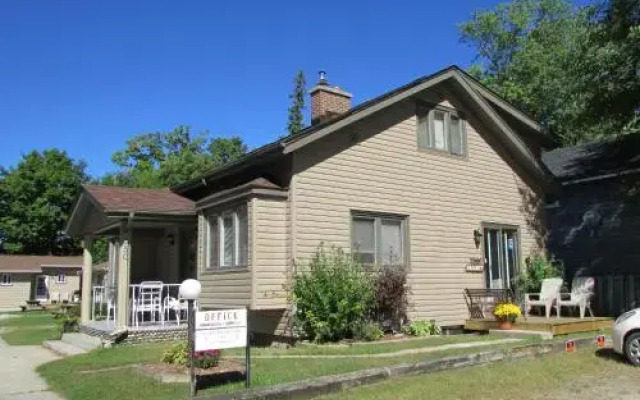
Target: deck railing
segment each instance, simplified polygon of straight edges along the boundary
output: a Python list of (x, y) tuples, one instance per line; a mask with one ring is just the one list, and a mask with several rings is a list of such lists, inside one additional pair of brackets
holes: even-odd
[[(145, 311), (139, 311), (140, 307), (136, 308), (141, 302), (141, 289), (144, 284), (131, 284), (128, 289), (129, 299), (129, 309), (127, 314), (127, 318), (129, 325), (134, 325), (136, 318), (135, 312), (143, 316), (138, 315), (138, 324), (142, 318), (142, 323), (146, 325), (161, 324), (169, 322), (164, 320), (165, 315), (168, 316), (169, 312), (166, 305), (179, 298), (179, 290), (180, 284), (168, 284), (162, 283), (162, 288), (160, 292), (159, 300), (160, 313), (162, 313), (162, 318), (158, 315), (152, 315), (145, 321)], [(117, 313), (117, 306), (118, 293), (117, 286), (93, 286), (92, 293), (92, 320), (97, 321), (115, 321)], [(147, 315), (151, 314), (147, 312)]]

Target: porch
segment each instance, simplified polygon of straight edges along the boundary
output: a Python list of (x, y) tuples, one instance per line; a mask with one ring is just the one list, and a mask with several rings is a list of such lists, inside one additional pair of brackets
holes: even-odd
[[(84, 186), (67, 226), (67, 231), (70, 235), (83, 237), (83, 272), (81, 306), (81, 328), (98, 334), (117, 331), (167, 330), (172, 325), (181, 329), (186, 315), (186, 306), (178, 297), (178, 287), (183, 280), (196, 277), (197, 224), (193, 203), (164, 189), (136, 189), (100, 186)], [(108, 260), (104, 277), (101, 282), (92, 277), (93, 245), (98, 237), (108, 242)]]
[[(586, 317), (582, 319), (574, 317), (553, 317), (549, 318), (533, 316), (530, 316), (518, 321), (514, 324), (514, 330), (519, 330), (551, 333), (552, 336), (584, 332), (595, 332), (613, 327), (613, 319), (606, 317)], [(466, 319), (464, 327), (466, 330), (479, 331), (487, 331), (499, 329), (499, 323), (493, 318), (478, 318), (476, 319)]]

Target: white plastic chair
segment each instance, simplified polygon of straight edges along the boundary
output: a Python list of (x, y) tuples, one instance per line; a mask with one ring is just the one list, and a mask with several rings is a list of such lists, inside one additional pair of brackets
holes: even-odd
[(164, 324), (164, 315), (162, 305), (162, 301), (163, 283), (158, 281), (149, 281), (140, 283), (138, 298), (132, 300), (132, 306), (134, 313), (134, 325), (139, 327), (140, 319), (139, 317), (142, 313), (142, 322), (144, 322), (144, 312), (150, 312), (150, 321), (155, 323), (157, 314), (162, 324)]
[(51, 292), (49, 295), (49, 302), (52, 303), (59, 304), (61, 301), (60, 297), (60, 293), (56, 292)]
[(560, 318), (561, 311), (561, 307), (579, 307), (580, 317), (583, 320), (586, 310), (588, 310), (593, 318), (594, 315), (590, 305), (591, 299), (594, 294), (595, 283), (595, 279), (591, 277), (574, 277), (570, 293), (559, 293), (557, 300), (557, 317)]
[(549, 318), (551, 314), (551, 309), (558, 298), (563, 281), (561, 278), (552, 278), (548, 279), (544, 279), (541, 288), (540, 293), (529, 293), (525, 294), (525, 317), (529, 317), (529, 312), (533, 306), (540, 306), (545, 308), (545, 312), (546, 318)]
[[(170, 312), (173, 311), (175, 316), (177, 325), (180, 325), (182, 318), (182, 313), (185, 312), (187, 316), (183, 319), (187, 319), (189, 311), (188, 305), (188, 301), (179, 297), (178, 299), (169, 296), (164, 299), (163, 306), (164, 311), (165, 315), (165, 321), (170, 320)], [(195, 301), (194, 306), (197, 311), (198, 308), (197, 303)]]

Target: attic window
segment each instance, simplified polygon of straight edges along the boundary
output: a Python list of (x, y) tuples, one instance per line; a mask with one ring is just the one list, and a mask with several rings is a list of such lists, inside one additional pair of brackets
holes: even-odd
[(430, 149), (444, 152), (459, 156), (465, 155), (466, 133), (464, 120), (453, 110), (439, 107), (429, 109), (419, 108), (417, 114), (417, 125), (418, 147), (424, 149)]

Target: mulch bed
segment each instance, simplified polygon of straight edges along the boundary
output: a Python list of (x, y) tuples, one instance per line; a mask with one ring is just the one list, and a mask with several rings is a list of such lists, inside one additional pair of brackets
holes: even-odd
[[(245, 367), (244, 363), (231, 359), (221, 359), (218, 366), (210, 369), (195, 369), (198, 381), (198, 385), (208, 386), (245, 380)], [(189, 367), (180, 365), (160, 363), (138, 365), (138, 370), (144, 374), (150, 376), (159, 381), (168, 383), (189, 382)]]

